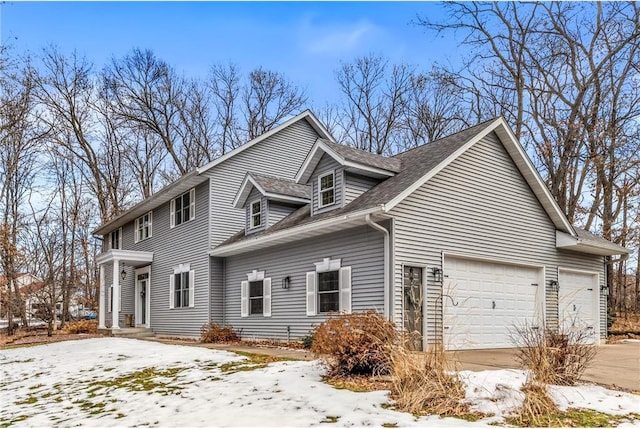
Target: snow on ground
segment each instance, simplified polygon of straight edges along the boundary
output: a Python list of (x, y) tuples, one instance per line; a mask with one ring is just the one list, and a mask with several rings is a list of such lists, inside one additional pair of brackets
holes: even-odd
[[(10, 423), (16, 426), (73, 426), (77, 425), (101, 427), (164, 426), (191, 426), (307, 427), (330, 424), (334, 426), (381, 426), (386, 425), (431, 427), (460, 426), (484, 427), (496, 418), (473, 423), (453, 418), (424, 417), (420, 418), (388, 409), (383, 405), (390, 402), (385, 391), (358, 393), (333, 388), (321, 382), (323, 370), (318, 362), (280, 362), (249, 371), (225, 372), (221, 365), (242, 361), (244, 357), (228, 352), (196, 347), (172, 345), (130, 339), (98, 338), (0, 351), (0, 426)], [(477, 410), (502, 416), (522, 404), (520, 387), (526, 378), (526, 372), (513, 370), (460, 372), (467, 389), (467, 396)], [(637, 396), (592, 386), (581, 386), (577, 388), (552, 387), (550, 391), (560, 406), (581, 407), (587, 404), (597, 410), (614, 414), (640, 413), (640, 403)]]

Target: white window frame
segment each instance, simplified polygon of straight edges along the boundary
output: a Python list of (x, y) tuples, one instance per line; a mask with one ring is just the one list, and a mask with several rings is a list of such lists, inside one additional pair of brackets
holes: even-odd
[[(335, 170), (333, 170), (322, 174), (318, 176), (317, 182), (318, 192), (317, 190), (318, 204), (318, 208), (322, 208), (330, 206), (336, 204), (336, 183), (335, 178), (336, 180)], [(327, 192), (330, 191), (333, 193), (333, 202), (327, 204), (323, 204), (322, 197), (323, 192)], [(329, 188), (322, 189), (321, 183), (323, 178), (328, 176), (332, 176), (332, 182), (333, 186)]]
[[(110, 232), (108, 236), (109, 239), (108, 244), (110, 250), (119, 250), (123, 248), (123, 242), (122, 227)], [(113, 238), (115, 233), (118, 233), (118, 247), (113, 247)]]
[[(145, 240), (152, 237), (152, 226), (153, 212), (149, 211), (136, 219), (135, 224), (135, 243)], [(148, 216), (147, 233), (147, 237), (141, 237), (141, 234), (144, 230), (144, 224), (143, 224), (145, 216)]]
[(314, 264), (317, 269), (306, 273), (306, 316), (326, 315), (330, 312), (319, 312), (319, 305), (318, 281), (320, 273), (334, 271), (338, 271), (339, 287), (339, 312), (344, 313), (351, 313), (352, 309), (352, 271), (350, 266), (342, 267), (342, 263), (341, 259), (335, 259), (325, 258), (321, 261)]
[[(262, 203), (262, 199), (260, 198), (255, 200), (250, 203), (249, 208), (249, 225), (250, 229), (254, 229), (262, 226), (262, 209), (263, 204)], [(253, 211), (253, 207), (255, 203), (259, 204), (260, 209), (257, 213)], [(259, 216), (259, 223), (256, 225), (254, 222), (254, 218), (255, 214)]]
[[(170, 201), (170, 229), (195, 219), (195, 188), (193, 188), (188, 191), (181, 194)], [(184, 220), (181, 215), (181, 222), (178, 224), (176, 224), (176, 217), (175, 204), (176, 200), (181, 199), (185, 194), (189, 194), (190, 198), (189, 207), (189, 219)], [(184, 210), (183, 206), (180, 210)]]
[[(271, 281), (271, 277), (265, 277), (265, 272), (263, 271), (253, 270), (252, 272), (247, 274), (247, 280), (241, 282), (241, 317), (245, 318), (250, 316), (259, 317), (271, 317), (271, 304), (272, 298)], [(262, 297), (263, 301), (263, 310), (262, 314), (251, 314), (250, 307), (250, 282), (263, 281), (263, 293)]]
[[(181, 264), (173, 268), (173, 272), (170, 276), (169, 283), (169, 309), (182, 309), (195, 307), (195, 271), (191, 269), (190, 264), (186, 263), (187, 264)], [(187, 306), (182, 304), (179, 307), (175, 305), (175, 276), (184, 274), (188, 272), (189, 284), (188, 288), (189, 292), (189, 302)]]

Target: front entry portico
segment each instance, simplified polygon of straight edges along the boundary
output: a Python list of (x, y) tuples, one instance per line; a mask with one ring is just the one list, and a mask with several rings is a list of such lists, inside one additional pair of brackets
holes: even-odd
[[(106, 329), (105, 320), (106, 310), (106, 293), (107, 287), (106, 282), (105, 265), (112, 264), (112, 290), (111, 294), (112, 318), (111, 330), (119, 330), (120, 302), (121, 292), (120, 273), (123, 268), (122, 265), (136, 267), (147, 266), (153, 261), (153, 252), (132, 251), (128, 250), (113, 249), (100, 254), (96, 259), (99, 269), (100, 281), (99, 298), (98, 329)], [(144, 292), (147, 305), (145, 309), (148, 310), (149, 295), (147, 294), (148, 290)], [(149, 313), (145, 312), (146, 320), (147, 328), (148, 324)], [(137, 285), (137, 274), (138, 270), (136, 270), (136, 287)], [(146, 273), (150, 273), (148, 266)], [(147, 290), (149, 282), (147, 280)], [(139, 298), (135, 301), (139, 302)]]

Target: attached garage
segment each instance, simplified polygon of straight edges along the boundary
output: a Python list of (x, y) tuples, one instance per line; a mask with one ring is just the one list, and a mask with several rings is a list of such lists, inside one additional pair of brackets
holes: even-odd
[(559, 277), (558, 305), (559, 315), (559, 326), (565, 332), (579, 331), (585, 333), (593, 343), (598, 343), (600, 338), (599, 325), (599, 294), (598, 273), (559, 268)]
[(443, 339), (445, 348), (453, 350), (472, 349), (506, 348), (513, 347), (510, 336), (513, 326), (521, 326), (525, 323), (542, 327), (544, 310), (544, 269), (540, 267), (520, 265), (486, 259), (474, 259), (457, 256), (445, 256), (444, 261), (443, 304)]

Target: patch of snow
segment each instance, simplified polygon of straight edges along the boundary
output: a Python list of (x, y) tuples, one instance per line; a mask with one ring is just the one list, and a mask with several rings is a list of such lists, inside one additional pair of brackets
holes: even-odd
[[(131, 426), (250, 427), (302, 427), (317, 426), (327, 423), (338, 427), (395, 425), (399, 427), (484, 427), (517, 409), (525, 397), (519, 389), (527, 378), (527, 372), (518, 370), (505, 370), (474, 372), (466, 371), (460, 372), (472, 409), (496, 416), (477, 422), (433, 416), (417, 418), (410, 414), (395, 411), (382, 405), (391, 402), (386, 391), (359, 393), (334, 388), (322, 382), (323, 369), (319, 362), (285, 361), (249, 371), (223, 372), (219, 365), (245, 360), (242, 356), (230, 352), (190, 346), (171, 345), (149, 341), (115, 338), (96, 338), (0, 351), (0, 423), (18, 427), (82, 425), (96, 427)], [(640, 413), (640, 403), (637, 396), (593, 386), (563, 387), (553, 386), (548, 390), (560, 407), (587, 407), (614, 414)], [(157, 371), (176, 370), (174, 375), (162, 377), (156, 374), (151, 380), (165, 386), (135, 390), (113, 384), (114, 379), (151, 367)]]

